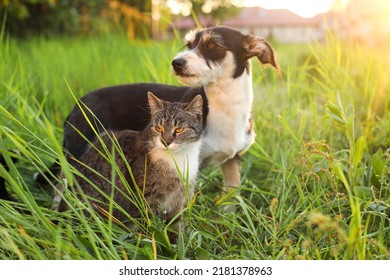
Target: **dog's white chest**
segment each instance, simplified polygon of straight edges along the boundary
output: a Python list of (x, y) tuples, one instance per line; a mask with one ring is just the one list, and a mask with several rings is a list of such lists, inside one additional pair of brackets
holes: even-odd
[(213, 92), (208, 95), (209, 107), (209, 112), (207, 118), (207, 124), (204, 132), (200, 160), (205, 165), (211, 165), (220, 164), (233, 157), (238, 153), (245, 151), (252, 145), (255, 139), (255, 134), (250, 123), (251, 113), (251, 109), (253, 98), (251, 88), (233, 87), (227, 92)]

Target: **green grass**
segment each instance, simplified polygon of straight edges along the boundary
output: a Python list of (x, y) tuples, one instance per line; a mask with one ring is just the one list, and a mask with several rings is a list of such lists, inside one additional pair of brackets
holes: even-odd
[[(209, 168), (201, 172), (196, 189), (197, 193), (182, 214), (188, 227), (180, 232), (177, 245), (171, 244), (167, 237), (167, 226), (150, 214), (141, 231), (126, 230), (93, 214), (87, 219), (83, 213), (91, 207), (68, 192), (64, 196), (71, 207), (67, 212), (59, 213), (49, 210), (55, 182), (47, 188), (38, 187), (31, 178), (35, 171), (44, 171), (58, 157), (66, 173), (66, 181), (56, 180), (65, 185), (71, 181), (74, 170), (68, 166), (62, 153), (62, 123), (75, 103), (73, 95), (79, 97), (87, 92), (100, 87), (122, 83), (150, 81), (173, 84), (178, 84), (170, 71), (170, 61), (183, 45), (180, 41), (131, 43), (124, 37), (114, 35), (106, 37), (16, 40), (2, 36), (0, 51), (0, 148), (10, 167), (9, 173), (0, 165), (0, 176), (7, 178), (7, 187), (17, 202), (0, 201), (0, 259), (356, 259), (388, 259), (390, 244), (390, 86), (388, 80), (390, 56), (383, 50), (340, 40), (330, 34), (325, 43), (306, 45), (274, 44), (283, 72), (283, 80), (270, 68), (260, 67), (258, 62), (253, 61), (255, 97), (254, 111), (257, 136), (256, 142), (243, 158), (241, 192), (221, 193), (222, 178), (219, 169)], [(224, 211), (231, 203), (236, 207), (234, 213)], [(15, 155), (20, 159), (14, 164), (9, 154)]]

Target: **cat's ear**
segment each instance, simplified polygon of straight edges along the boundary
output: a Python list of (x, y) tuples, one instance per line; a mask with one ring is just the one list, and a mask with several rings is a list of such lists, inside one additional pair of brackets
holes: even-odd
[(193, 99), (187, 106), (185, 109), (187, 111), (193, 112), (193, 113), (198, 115), (202, 115), (203, 111), (202, 109), (203, 107), (203, 99), (201, 95), (198, 95), (193, 98)]
[(150, 108), (152, 114), (156, 114), (155, 113), (164, 109), (164, 106), (163, 101), (156, 97), (152, 92), (148, 92), (148, 100)]

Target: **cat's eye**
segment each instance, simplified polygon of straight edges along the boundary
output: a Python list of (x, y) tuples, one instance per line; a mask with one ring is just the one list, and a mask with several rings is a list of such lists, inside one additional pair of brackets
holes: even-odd
[(155, 130), (159, 133), (163, 133), (164, 132), (164, 128), (161, 126), (155, 126)]
[(176, 128), (175, 131), (177, 133), (182, 133), (185, 129), (186, 128), (178, 127), (180, 128)]

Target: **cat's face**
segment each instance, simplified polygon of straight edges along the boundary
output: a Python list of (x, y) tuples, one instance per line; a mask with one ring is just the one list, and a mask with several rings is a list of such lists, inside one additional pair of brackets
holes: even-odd
[(200, 95), (196, 96), (189, 104), (181, 103), (173, 103), (160, 100), (151, 93), (148, 93), (149, 105), (151, 109), (151, 127), (150, 127), (153, 140), (156, 147), (164, 150), (169, 149), (173, 152), (178, 151), (186, 147), (187, 144), (198, 141), (202, 133), (203, 128), (202, 121), (202, 109), (203, 101)]

